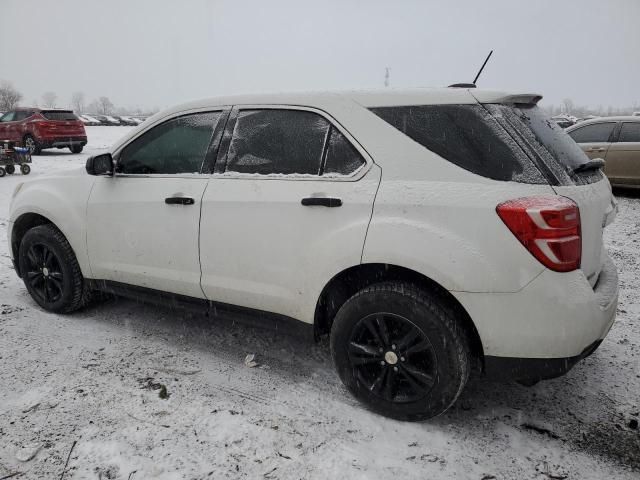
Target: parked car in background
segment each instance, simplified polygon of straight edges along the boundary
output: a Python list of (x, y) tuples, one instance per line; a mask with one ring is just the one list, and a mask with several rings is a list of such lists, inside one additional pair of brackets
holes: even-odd
[(135, 126), (139, 124), (138, 122), (134, 121), (131, 117), (125, 116), (119, 116), (117, 117), (116, 117), (119, 121), (121, 125), (131, 126)]
[(372, 409), (395, 418), (417, 420), (436, 416), (451, 406), (463, 390), (471, 372), (531, 382), (563, 374), (597, 348), (615, 320), (618, 292), (617, 272), (603, 245), (603, 230), (617, 212), (608, 180), (579, 147), (535, 106), (541, 96), (456, 88), (448, 89), (239, 96), (193, 102), (159, 113), (116, 143), (108, 153), (87, 159), (86, 172), (38, 178), (15, 190), (7, 225), (11, 258), (29, 293), (42, 308), (54, 312), (71, 312), (85, 305), (96, 290), (216, 311), (226, 315), (258, 315), (258, 320), (290, 327), (292, 318), (307, 324), (316, 337), (329, 335), (332, 356), (340, 378), (354, 395)]
[(563, 115), (559, 115), (557, 116), (551, 117), (552, 122), (553, 121), (563, 129), (568, 127), (576, 123), (577, 122), (573, 119), (567, 116)]
[(93, 114), (92, 116), (100, 122), (100, 125), (107, 126), (111, 126), (120, 125), (120, 124), (119, 120), (115, 119), (114, 117), (105, 115), (97, 114)]
[(78, 115), (79, 119), (86, 125), (84, 126), (95, 126), (100, 125), (100, 122), (96, 119), (88, 115), (84, 114), (80, 115)]
[(87, 142), (87, 137), (83, 122), (70, 110), (29, 108), (18, 108), (3, 115), (0, 119), (0, 139), (14, 141), (28, 148), (33, 155), (39, 154), (43, 149), (68, 147), (74, 153), (80, 153)]
[(632, 116), (640, 116), (640, 111), (635, 111), (637, 112), (634, 112), (633, 111)]
[(601, 117), (583, 122), (567, 129), (567, 132), (591, 159), (600, 158), (605, 161), (604, 171), (613, 186), (640, 188), (640, 116), (620, 116), (618, 117)]

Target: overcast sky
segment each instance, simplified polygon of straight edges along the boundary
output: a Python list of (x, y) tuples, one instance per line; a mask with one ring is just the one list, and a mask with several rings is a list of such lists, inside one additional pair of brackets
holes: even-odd
[(627, 107), (640, 104), (640, 0), (614, 0), (354, 1), (344, 0), (306, 1), (132, 0), (0, 0), (0, 80), (10, 80), (24, 95), (23, 105), (39, 101), (46, 90), (58, 93), (60, 106), (67, 104), (73, 91), (84, 91), (88, 101), (105, 94), (118, 106), (164, 107), (190, 99), (234, 93), (383, 87), (385, 67), (390, 67), (391, 87), (436, 86), (471, 81), (490, 48), (496, 50), (479, 83), (480, 87), (541, 92), (545, 104), (557, 104), (569, 97), (578, 105)]

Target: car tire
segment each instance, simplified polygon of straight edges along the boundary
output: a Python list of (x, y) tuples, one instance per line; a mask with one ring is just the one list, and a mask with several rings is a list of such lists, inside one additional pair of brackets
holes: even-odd
[(6, 165), (5, 169), (7, 174), (11, 174), (15, 173), (15, 166), (13, 165)]
[(6, 174), (6, 172), (4, 168), (2, 167), (0, 167), (0, 178), (5, 176)]
[(23, 175), (27, 175), (29, 174), (31, 170), (29, 165), (27, 164), (22, 164), (20, 167), (21, 172)]
[(70, 146), (69, 148), (72, 153), (77, 154), (81, 153), (83, 150), (83, 146), (81, 145), (79, 146)]
[(413, 421), (425, 420), (443, 413), (455, 402), (466, 384), (471, 367), (468, 341), (451, 308), (440, 298), (410, 284), (392, 282), (375, 284), (360, 291), (345, 302), (336, 315), (331, 331), (331, 353), (340, 378), (353, 395), (373, 411), (395, 419)]
[(31, 154), (34, 155), (38, 155), (40, 154), (42, 149), (40, 145), (34, 137), (30, 135), (26, 135), (23, 139), (23, 146), (27, 148), (29, 148)]
[(83, 277), (75, 255), (69, 243), (62, 233), (54, 226), (50, 224), (45, 224), (33, 228), (27, 231), (21, 242), (19, 250), (19, 264), (21, 275), (27, 289), (34, 300), (44, 309), (52, 312), (69, 313), (81, 308), (89, 302), (91, 293)]

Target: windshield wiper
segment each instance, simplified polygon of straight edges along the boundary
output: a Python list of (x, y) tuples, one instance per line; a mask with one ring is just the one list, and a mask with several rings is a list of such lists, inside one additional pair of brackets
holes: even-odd
[(605, 161), (601, 158), (596, 158), (588, 161), (579, 165), (573, 169), (573, 174), (578, 173), (595, 170), (602, 169), (605, 165)]

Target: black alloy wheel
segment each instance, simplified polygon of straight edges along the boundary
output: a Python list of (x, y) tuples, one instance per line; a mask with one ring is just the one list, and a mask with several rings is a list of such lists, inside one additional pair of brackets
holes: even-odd
[(355, 374), (366, 388), (376, 395), (388, 401), (397, 403), (412, 402), (425, 397), (435, 385), (437, 373), (437, 360), (431, 343), (422, 330), (408, 319), (402, 316), (390, 313), (370, 314), (363, 318), (354, 326), (348, 348), (349, 358)]
[(27, 289), (35, 301), (47, 311), (67, 313), (74, 311), (88, 304), (91, 298), (91, 292), (82, 275), (81, 270), (73, 250), (71, 246), (63, 234), (53, 224), (45, 224), (34, 227), (27, 231), (21, 241), (18, 256), (20, 273)]
[(471, 369), (471, 357), (468, 337), (449, 298), (437, 291), (431, 291), (412, 284), (400, 282), (385, 282), (368, 286), (356, 293), (343, 304), (336, 315), (330, 333), (331, 353), (340, 378), (352, 394), (372, 410), (395, 419), (415, 421), (428, 419), (444, 412), (457, 400), (466, 383)]
[(49, 304), (54, 304), (61, 299), (64, 292), (64, 276), (59, 260), (51, 249), (45, 244), (35, 243), (30, 245), (26, 253), (27, 264), (27, 270), (24, 272), (25, 280), (31, 287), (30, 291), (36, 295), (42, 302)]

